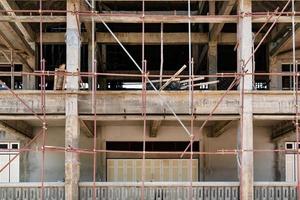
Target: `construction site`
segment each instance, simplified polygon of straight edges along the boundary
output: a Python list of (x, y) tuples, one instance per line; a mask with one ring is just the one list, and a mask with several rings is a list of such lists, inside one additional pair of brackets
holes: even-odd
[(81, 0), (0, 0), (0, 200), (214, 200), (300, 200), (300, 144), (299, 119), (300, 33), (300, 0)]

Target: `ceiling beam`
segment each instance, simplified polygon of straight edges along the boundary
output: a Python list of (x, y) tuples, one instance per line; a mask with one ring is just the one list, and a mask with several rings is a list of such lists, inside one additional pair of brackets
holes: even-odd
[(89, 138), (93, 137), (94, 136), (94, 132), (93, 123), (92, 121), (88, 121), (88, 122), (82, 120), (82, 119), (78, 119), (80, 120), (80, 126), (83, 131), (84, 134)]
[(229, 129), (231, 128), (235, 121), (233, 120), (229, 121), (224, 121), (216, 122), (214, 126), (212, 127), (211, 131), (208, 136), (211, 137), (218, 137), (228, 130)]
[[(200, 67), (205, 57), (207, 57), (208, 45), (209, 44), (205, 44), (202, 49), (201, 52), (200, 56), (199, 57), (199, 65)], [(201, 68), (197, 68), (196, 70), (196, 74), (198, 74), (200, 69)]]
[[(221, 7), (218, 13), (218, 15), (230, 15), (231, 12), (236, 3), (236, 0), (228, 0), (230, 1), (223, 2)], [(210, 31), (209, 36), (211, 40), (215, 40), (216, 38), (219, 34), (223, 28), (224, 27), (224, 23), (221, 23), (217, 24), (213, 24), (213, 25)]]
[[(92, 22), (86, 21), (85, 20), (84, 25), (87, 33), (87, 37), (89, 41), (91, 41), (92, 33)], [(83, 11), (92, 11), (91, 9), (84, 0), (82, 1), (80, 1), (80, 10)], [(82, 16), (80, 16), (80, 21), (83, 21), (81, 20)]]
[[(141, 44), (141, 37), (142, 37), (140, 33), (132, 32), (115, 32), (116, 37), (124, 44)], [(173, 33), (164, 33), (164, 44), (188, 44), (188, 34), (179, 32), (175, 32)], [(43, 43), (65, 43), (65, 33), (43, 33)], [(98, 43), (109, 44), (115, 44), (117, 43), (113, 36), (109, 33), (97, 32), (95, 41)], [(219, 35), (218, 40), (218, 44), (232, 44), (232, 45), (236, 43), (236, 33), (223, 33)], [(195, 44), (208, 44), (209, 40), (207, 33), (191, 33), (191, 42)], [(147, 33), (146, 31), (145, 35), (145, 44), (160, 44), (161, 41), (160, 37), (160, 33)], [(88, 42), (88, 37), (86, 33), (83, 33), (81, 40), (84, 44)], [(257, 44), (262, 37), (262, 34), (259, 34), (256, 39)]]
[[(128, 14), (115, 13), (111, 14), (99, 14), (94, 17), (95, 22), (99, 23), (103, 21), (107, 23), (142, 23), (143, 19), (142, 15), (138, 15), (134, 14), (130, 15)], [(214, 16), (208, 15), (196, 15), (190, 17), (191, 22), (192, 23), (238, 23), (238, 15), (229, 15), (225, 16), (219, 15)], [(182, 15), (147, 15), (143, 18), (145, 23), (188, 23), (189, 17)], [(12, 22), (19, 21), (17, 22), (39, 23), (41, 18), (39, 16), (27, 15), (28, 16), (22, 15), (24, 16), (0, 16), (0, 22)], [(49, 16), (43, 15), (42, 18), (43, 23), (66, 23), (66, 16)], [(274, 17), (267, 21), (268, 16), (252, 16), (252, 23), (265, 23), (266, 21), (269, 23), (273, 23), (278, 18)], [(282, 16), (278, 19), (277, 23), (292, 23), (292, 16)], [(81, 19), (82, 22), (91, 21), (92, 17), (88, 16), (82, 16)], [(300, 23), (300, 16), (295, 16), (295, 23)]]
[[(25, 68), (27, 68), (28, 71), (32, 72), (34, 71), (34, 67), (30, 65), (20, 52), (18, 52), (19, 50), (15, 51), (14, 51), (16, 58), (23, 64)], [(1, 27), (0, 29), (0, 39), (8, 49), (9, 49), (15, 50), (16, 49), (14, 45), (13, 44), (2, 31)]]
[(8, 132), (19, 136), (24, 137), (27, 139), (32, 139), (33, 137), (33, 127), (26, 122), (25, 121), (17, 120), (19, 121), (11, 120), (4, 120), (0, 121), (0, 128), (6, 129)]
[(151, 121), (150, 126), (149, 138), (150, 137), (157, 137), (157, 133), (162, 121), (163, 120), (153, 120), (155, 121)]
[[(282, 51), (283, 47), (290, 42), (291, 42), (292, 38), (293, 32), (291, 28), (283, 27), (284, 30), (287, 30), (285, 31), (279, 31), (280, 36), (276, 36), (275, 38), (279, 38), (275, 41), (274, 40), (275, 45), (273, 47), (270, 51), (270, 56), (272, 56), (272, 57), (277, 55)], [(296, 36), (299, 32), (300, 34), (300, 23), (299, 23), (295, 25), (295, 34)]]
[(276, 125), (272, 127), (272, 140), (278, 140), (278, 139), (283, 137), (287, 134), (295, 130), (295, 126), (292, 121), (283, 121), (279, 123), (276, 123)]
[[(24, 35), (25, 39), (29, 44), (30, 46), (30, 42), (34, 42), (35, 40), (35, 34), (33, 30), (31, 28), (29, 24), (24, 24), (20, 22), (16, 21), (15, 20), (15, 24), (17, 27), (21, 32)], [(9, 11), (16, 10), (20, 10), (20, 9), (16, 3), (15, 2), (15, 1), (10, 0), (9, 2), (6, 0), (1, 0), (0, 3), (1, 6), (4, 10)], [(15, 16), (17, 15), (13, 12), (8, 12), (7, 14), (11, 16)]]
[(25, 39), (22, 33), (12, 24), (5, 22), (0, 22), (0, 30), (5, 37), (10, 41), (13, 47), (13, 49), (20, 49), (27, 53), (28, 56), (31, 57), (35, 55), (34, 51), (30, 45)]
[[(112, 3), (121, 2), (141, 2), (141, 0), (95, 0), (95, 2), (114, 2)], [(260, 2), (286, 2), (286, 0), (253, 0), (251, 1)], [(35, 2), (44, 1), (50, 1), (48, 0), (16, 0), (19, 1)], [(161, 2), (165, 1), (169, 2), (171, 0), (145, 0), (147, 3), (147, 1), (154, 2)], [(172, 2), (186, 2), (186, 0), (172, 0)], [(65, 2), (65, 0), (50, 0), (53, 2)], [(220, 2), (225, 2), (230, 0), (215, 0), (213, 1)], [(191, 2), (196, 1), (196, 2), (201, 1), (209, 1), (207, 0), (191, 0)], [(300, 0), (295, 0), (295, 2), (300, 1)]]

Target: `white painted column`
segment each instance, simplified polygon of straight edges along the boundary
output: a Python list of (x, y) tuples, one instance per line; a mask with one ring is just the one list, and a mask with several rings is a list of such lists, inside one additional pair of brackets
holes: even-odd
[[(73, 94), (70, 93), (66, 95), (66, 113), (65, 136), (65, 147), (71, 147), (76, 148), (79, 146), (80, 126), (78, 116), (78, 97), (76, 93), (79, 88), (78, 76), (68, 76), (66, 79), (66, 87), (69, 92), (76, 92)], [(67, 62), (66, 68), (68, 72), (75, 72), (79, 71), (80, 67), (80, 49), (81, 45), (80, 38), (80, 25), (77, 24), (76, 16), (68, 12), (67, 15), (67, 25), (66, 40)], [(79, 156), (77, 153), (65, 152), (65, 200), (74, 200), (79, 199), (78, 184), (80, 176), (80, 165)], [(80, 0), (67, 0), (67, 10), (79, 10)]]
[[(253, 123), (252, 100), (252, 95), (246, 93), (252, 90), (253, 86), (253, 81), (252, 76), (246, 75), (243, 81), (240, 83), (244, 85), (245, 92), (244, 99), (244, 105), (242, 110), (241, 108), (241, 118), (238, 129), (238, 145), (240, 149), (244, 150), (240, 155), (241, 170), (239, 171), (240, 185), (240, 199), (247, 200), (252, 200), (254, 195), (253, 194), (253, 152), (250, 150), (253, 150)], [(237, 26), (237, 40), (239, 45), (237, 55), (238, 71), (241, 72), (242, 68), (249, 73), (251, 73), (253, 66), (252, 59), (250, 59), (252, 52), (252, 22), (251, 15), (247, 16), (243, 16), (243, 13), (251, 12), (251, 0), (241, 0), (238, 4), (238, 14), (240, 15)], [(239, 89), (242, 89), (241, 84)]]

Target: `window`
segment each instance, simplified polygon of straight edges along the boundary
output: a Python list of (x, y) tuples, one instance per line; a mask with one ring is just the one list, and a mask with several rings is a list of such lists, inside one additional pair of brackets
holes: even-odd
[(285, 145), (286, 154), (285, 157), (285, 169), (286, 181), (288, 182), (292, 182), (296, 181), (297, 175), (297, 152), (296, 150), (298, 145), (298, 152), (300, 148), (300, 144), (297, 145), (297, 142), (286, 142)]
[(0, 143), (0, 149), (8, 149), (8, 143)]
[[(293, 77), (292, 75), (290, 76), (282, 76), (282, 89), (285, 90), (289, 90), (293, 89)], [(293, 70), (293, 64), (283, 64), (282, 67), (282, 72), (291, 72), (292, 74)], [(300, 85), (300, 79), (298, 79), (298, 88)], [(300, 70), (300, 65), (298, 65), (298, 73)]]
[[(0, 183), (3, 182), (19, 182), (19, 156), (15, 157), (18, 152), (16, 150), (20, 149), (19, 148), (19, 143), (15, 142), (0, 142), (0, 169), (6, 166), (3, 171), (0, 174)], [(14, 158), (14, 160), (10, 162), (13, 158)], [(9, 163), (8, 167), (7, 165), (6, 167), (7, 163)]]

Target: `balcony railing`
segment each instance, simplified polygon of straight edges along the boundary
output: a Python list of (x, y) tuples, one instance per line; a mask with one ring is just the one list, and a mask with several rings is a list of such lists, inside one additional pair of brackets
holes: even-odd
[[(193, 182), (192, 189), (193, 200), (239, 200), (239, 182)], [(96, 200), (133, 200), (141, 199), (141, 182), (98, 182), (95, 184), (96, 194)], [(146, 200), (171, 200), (176, 199), (185, 200), (189, 200), (190, 182), (145, 182), (144, 196)], [(254, 200), (297, 200), (296, 183), (280, 182), (254, 182)], [(36, 183), (26, 182), (24, 183), (0, 183), (0, 200), (37, 200), (41, 199), (41, 183)], [(65, 200), (64, 183), (56, 182), (46, 182), (44, 185), (44, 199), (59, 200)], [(93, 182), (79, 182), (79, 199), (84, 200), (89, 200), (93, 199)]]
[(42, 197), (42, 192), (41, 188), (42, 184), (38, 182), (24, 182), (20, 183), (0, 183), (0, 200), (34, 200), (47, 199), (56, 200), (64, 200), (65, 198), (65, 194), (64, 183), (60, 182), (45, 182), (44, 185), (44, 198), (40, 198)]
[[(236, 182), (193, 182), (192, 192), (193, 194), (193, 199), (197, 200), (204, 199), (210, 200), (211, 199), (224, 199), (237, 200), (239, 196), (238, 188), (240, 183)], [(145, 182), (144, 198), (148, 200), (175, 200), (173, 199), (188, 200), (189, 198), (189, 190), (190, 182)], [(123, 199), (127, 200), (132, 199), (141, 199), (141, 189), (142, 183), (126, 182), (97, 182), (96, 185), (96, 199), (119, 200)], [(87, 182), (81, 182), (80, 185), (80, 199), (85, 200), (92, 199), (93, 195), (93, 183)]]

